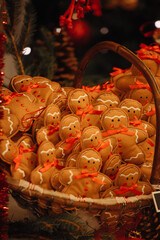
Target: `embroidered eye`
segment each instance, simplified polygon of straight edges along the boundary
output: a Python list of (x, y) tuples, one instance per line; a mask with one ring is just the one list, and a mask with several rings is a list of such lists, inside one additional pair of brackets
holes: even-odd
[(85, 99), (82, 100), (85, 101)]
[(23, 81), (20, 82), (23, 83)]
[(51, 155), (53, 155), (53, 152), (51, 152)]
[(112, 122), (114, 122), (114, 119), (112, 119)]
[(93, 161), (93, 164), (95, 164), (95, 161)]
[(97, 136), (95, 136), (95, 139), (97, 139)]
[(132, 112), (135, 113), (135, 111)]
[(146, 100), (148, 97), (149, 96), (146, 96)]
[(148, 150), (150, 150), (149, 146), (147, 149)]
[(114, 171), (114, 169), (111, 170)]
[(142, 96), (139, 97), (142, 99)]
[(128, 177), (125, 179), (128, 180)]
[(80, 101), (77, 102), (80, 103)]
[(69, 130), (72, 130), (70, 127)]
[(49, 156), (49, 153), (46, 155)]
[(55, 117), (52, 118), (55, 119)]
[(130, 178), (133, 179), (133, 178), (134, 177)]
[(112, 106), (112, 104), (109, 105)]
[(117, 120), (120, 121), (120, 119)]
[(93, 139), (90, 140), (93, 141)]
[(88, 160), (88, 163), (90, 163), (90, 160)]
[(127, 111), (130, 112), (130, 110)]

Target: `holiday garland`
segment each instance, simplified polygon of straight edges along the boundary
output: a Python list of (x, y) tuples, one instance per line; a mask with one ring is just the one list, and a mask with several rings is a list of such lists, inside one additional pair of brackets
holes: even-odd
[[(8, 224), (7, 220), (8, 214), (8, 185), (6, 181), (6, 176), (4, 172), (0, 169), (0, 233), (1, 239), (5, 240), (8, 239)], [(4, 54), (5, 50), (6, 36), (3, 30), (4, 30), (7, 23), (6, 18), (6, 14), (2, 9), (3, 9), (3, 5), (0, 0), (1, 5), (1, 12), (0, 16), (1, 20), (0, 25), (0, 88), (2, 87), (3, 83), (4, 74), (3, 70), (4, 66)], [(3, 112), (1, 108), (0, 110), (0, 119), (4, 118), (3, 117)], [(0, 96), (0, 103), (2, 103), (2, 99)], [(1, 129), (0, 131), (0, 136), (1, 134)], [(1, 90), (0, 92), (1, 94)]]

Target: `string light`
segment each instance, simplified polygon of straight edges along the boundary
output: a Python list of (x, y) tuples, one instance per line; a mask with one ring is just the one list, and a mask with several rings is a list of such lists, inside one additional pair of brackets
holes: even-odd
[(22, 52), (23, 55), (29, 55), (31, 52), (31, 48), (29, 47), (25, 47)]
[(155, 27), (158, 28), (160, 28), (160, 20), (157, 20), (155, 23)]

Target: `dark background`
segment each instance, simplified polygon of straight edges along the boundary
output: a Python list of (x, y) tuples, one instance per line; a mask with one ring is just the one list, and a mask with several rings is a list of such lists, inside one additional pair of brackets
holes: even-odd
[[(155, 42), (153, 37), (146, 38), (140, 30), (140, 25), (146, 24), (145, 31), (150, 31), (155, 29), (154, 24), (155, 21), (160, 19), (160, 0), (139, 0), (138, 6), (132, 10), (127, 10), (120, 7), (116, 7), (112, 9), (106, 9), (103, 4), (108, 0), (101, 0), (102, 6), (102, 16), (97, 17), (90, 13), (90, 14), (85, 15), (84, 21), (88, 24), (90, 29), (90, 33), (87, 32), (79, 42), (77, 40), (73, 39), (75, 42), (75, 51), (77, 59), (80, 61), (89, 48), (95, 44), (101, 41), (113, 41), (121, 44), (125, 46), (134, 52), (139, 49), (140, 43), (149, 44)], [(63, 14), (67, 9), (71, 1), (72, 0), (48, 0), (42, 1), (36, 0), (32, 0), (35, 10), (37, 13), (37, 32), (35, 36), (39, 35), (38, 34), (38, 29), (42, 26), (48, 27), (47, 28), (52, 31), (54, 28), (59, 27), (59, 16)], [(87, 67), (87, 72), (93, 74), (102, 73), (103, 76), (105, 76), (107, 72), (111, 72), (112, 67), (114, 66), (122, 68), (127, 68), (131, 65), (121, 57), (116, 55), (117, 54), (103, 52), (99, 55), (93, 61), (92, 66)], [(110, 30), (107, 34), (103, 35), (99, 32), (102, 27), (106, 27)]]

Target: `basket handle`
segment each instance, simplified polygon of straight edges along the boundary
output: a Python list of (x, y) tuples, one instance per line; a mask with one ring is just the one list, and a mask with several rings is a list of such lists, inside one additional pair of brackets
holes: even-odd
[[(79, 67), (76, 73), (75, 80), (75, 87), (77, 88), (81, 88), (82, 83), (82, 79), (86, 68), (90, 60), (97, 54), (103, 50), (111, 50), (116, 53), (120, 55), (130, 62), (130, 63), (135, 65), (137, 68), (143, 75), (146, 79), (151, 88), (153, 95), (155, 103), (156, 113), (156, 122), (160, 123), (160, 91), (156, 81), (152, 74), (146, 65), (131, 51), (127, 48), (121, 45), (114, 42), (108, 41), (103, 41), (93, 46), (85, 55), (80, 62)], [(160, 184), (160, 124), (158, 124), (157, 124), (156, 129), (156, 138), (155, 151), (153, 165), (152, 169), (151, 180), (150, 180), (152, 184)]]

